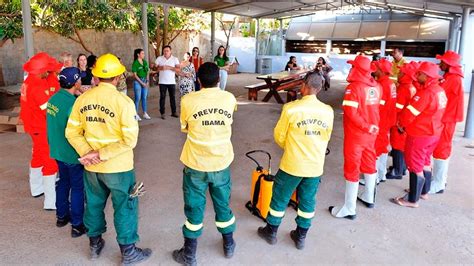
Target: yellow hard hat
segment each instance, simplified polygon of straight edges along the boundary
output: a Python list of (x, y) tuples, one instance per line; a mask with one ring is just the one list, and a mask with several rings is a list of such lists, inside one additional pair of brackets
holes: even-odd
[(92, 74), (97, 77), (102, 78), (110, 78), (118, 76), (125, 72), (126, 70), (119, 60), (115, 55), (109, 53), (107, 54), (101, 55), (97, 60), (95, 65), (92, 70)]

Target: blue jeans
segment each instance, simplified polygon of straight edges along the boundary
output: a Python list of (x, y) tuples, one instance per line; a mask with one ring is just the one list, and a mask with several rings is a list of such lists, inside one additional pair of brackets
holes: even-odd
[(221, 69), (219, 72), (220, 78), (219, 86), (221, 90), (225, 90), (226, 85), (227, 81), (228, 73), (226, 70)]
[[(137, 81), (135, 80), (133, 83), (135, 99), (134, 100), (136, 108), (137, 114), (138, 112), (140, 101), (141, 99), (142, 109), (145, 114), (147, 111), (147, 102), (148, 88), (147, 88), (143, 86)], [(140, 78), (140, 80), (144, 83), (148, 82), (147, 81), (146, 78)]]
[(61, 218), (70, 217), (72, 226), (78, 226), (83, 224), (84, 204), (84, 167), (80, 164), (72, 164), (66, 163), (56, 160), (59, 170), (59, 179), (56, 184), (56, 217)]

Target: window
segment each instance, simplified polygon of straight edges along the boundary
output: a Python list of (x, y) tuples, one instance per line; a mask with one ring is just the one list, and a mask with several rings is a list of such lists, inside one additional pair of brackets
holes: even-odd
[(386, 42), (386, 55), (388, 55), (396, 48), (400, 48), (404, 49), (404, 56), (413, 57), (434, 57), (438, 54), (443, 54), (445, 49), (445, 42)]
[(338, 54), (354, 54), (363, 53), (367, 55), (371, 55), (375, 53), (380, 53), (380, 41), (332, 41), (332, 50), (331, 52)]
[(322, 41), (318, 40), (314, 41), (303, 41), (287, 40), (286, 43), (286, 52), (310, 53), (326, 53), (326, 45), (327, 41)]

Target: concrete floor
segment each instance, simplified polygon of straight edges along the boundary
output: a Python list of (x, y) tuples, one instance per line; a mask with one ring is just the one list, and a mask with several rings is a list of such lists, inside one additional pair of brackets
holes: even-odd
[[(264, 223), (250, 214), (244, 206), (249, 199), (250, 174), (255, 165), (243, 155), (249, 150), (264, 149), (273, 154), (272, 169), (278, 169), (279, 158), (283, 152), (273, 143), (273, 128), (278, 118), (282, 106), (273, 102), (267, 103), (247, 101), (243, 85), (256, 82), (254, 74), (229, 75), (228, 89), (235, 94), (239, 102), (239, 109), (235, 116), (233, 140), (235, 159), (232, 165), (233, 191), (231, 204), (237, 219), (238, 226), (235, 235), (237, 246), (234, 258), (230, 260), (223, 258), (220, 236), (215, 228), (212, 205), (209, 200), (205, 218), (205, 229), (198, 246), (198, 264), (209, 265), (332, 264), (474, 264), (474, 193), (473, 175), (474, 150), (466, 147), (473, 144), (462, 137), (462, 124), (456, 134), (455, 147), (450, 169), (449, 187), (445, 194), (431, 196), (429, 200), (421, 201), (418, 210), (400, 207), (390, 202), (390, 198), (401, 195), (409, 180), (389, 181), (379, 186), (376, 209), (367, 209), (358, 203), (358, 218), (354, 221), (332, 218), (327, 210), (328, 206), (342, 203), (344, 195), (344, 180), (342, 176), (342, 117), (340, 107), (344, 84), (335, 80), (330, 91), (321, 93), (320, 98), (335, 108), (335, 127), (330, 144), (331, 154), (327, 157), (324, 176), (317, 198), (317, 213), (308, 236), (306, 250), (300, 251), (295, 249), (288, 233), (294, 226), (295, 211), (289, 208), (278, 235), (278, 245), (270, 246), (256, 235), (256, 229)], [(111, 204), (107, 205), (106, 215), (109, 222), (109, 231), (104, 235), (106, 246), (100, 259), (93, 263), (88, 259), (88, 238), (71, 239), (69, 227), (56, 228), (54, 213), (42, 210), (42, 199), (34, 199), (29, 195), (28, 174), (28, 164), (31, 148), (29, 136), (12, 133), (2, 133), (0, 139), (0, 264), (76, 264), (112, 265), (120, 263), (120, 253), (115, 240)], [(184, 220), (181, 186), (182, 168), (179, 157), (186, 135), (179, 133), (179, 120), (168, 116), (166, 120), (158, 119), (157, 98), (152, 98), (150, 102), (152, 120), (141, 122), (139, 142), (135, 151), (136, 179), (144, 181), (148, 192), (140, 201), (139, 231), (141, 238), (139, 246), (153, 248), (153, 257), (144, 265), (174, 265), (170, 252), (182, 245), (181, 226)], [(261, 91), (260, 100), (265, 95)]]

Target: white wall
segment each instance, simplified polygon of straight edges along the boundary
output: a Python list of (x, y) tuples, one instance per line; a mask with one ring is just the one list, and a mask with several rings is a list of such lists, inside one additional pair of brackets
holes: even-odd
[(256, 61), (255, 56), (256, 52), (255, 45), (255, 38), (251, 37), (243, 38), (245, 37), (231, 37), (230, 42), (230, 46), (228, 54), (230, 56), (235, 56), (239, 63), (238, 72), (255, 73), (256, 65)]

